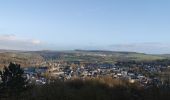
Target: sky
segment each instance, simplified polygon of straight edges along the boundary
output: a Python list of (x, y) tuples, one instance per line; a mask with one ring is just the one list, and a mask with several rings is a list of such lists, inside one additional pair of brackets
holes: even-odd
[(131, 51), (149, 53), (170, 53), (170, 0), (0, 0), (0, 49), (30, 50), (62, 50), (85, 49), (91, 49), (89, 50), (97, 49), (101, 50), (124, 51)]

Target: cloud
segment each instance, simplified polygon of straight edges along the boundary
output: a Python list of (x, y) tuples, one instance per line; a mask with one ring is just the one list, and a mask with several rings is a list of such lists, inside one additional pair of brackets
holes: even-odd
[(137, 43), (121, 44), (117, 44), (111, 45), (107, 47), (104, 48), (115, 51), (128, 51), (139, 52), (153, 54), (157, 54), (170, 53), (170, 43), (161, 43), (148, 42), (144, 43)]
[(43, 42), (38, 39), (31, 39), (29, 38), (16, 36), (15, 34), (2, 34), (4, 35), (0, 35), (0, 49), (7, 49), (24, 50), (44, 50), (42, 49), (60, 50), (65, 49), (63, 50), (78, 49), (93, 49), (104, 50), (119, 51), (123, 51), (138, 52), (154, 54), (166, 54), (164, 53), (170, 54), (170, 43), (158, 43), (154, 42), (138, 43), (132, 43), (120, 44), (106, 45), (101, 45), (97, 46), (96, 44), (90, 43), (90, 46), (84, 45), (70, 45), (54, 44), (50, 44)]
[(39, 40), (32, 40), (31, 43), (34, 44), (40, 44), (42, 42)]
[(17, 39), (15, 35), (13, 34), (3, 34), (5, 35), (0, 35), (0, 40), (16, 40)]
[(24, 37), (19, 37), (13, 34), (2, 34), (4, 35), (0, 35), (0, 49), (9, 49), (24, 50), (36, 50), (43, 49), (43, 45), (42, 41), (41, 41), (37, 39), (31, 39)]

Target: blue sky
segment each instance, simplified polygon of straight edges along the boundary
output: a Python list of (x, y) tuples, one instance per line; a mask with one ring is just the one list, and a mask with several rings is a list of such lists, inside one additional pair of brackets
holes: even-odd
[(0, 0), (0, 48), (3, 49), (41, 50), (44, 49), (60, 50), (79, 49), (99, 49), (108, 50), (129, 51), (133, 51), (149, 53), (170, 53), (170, 1), (168, 0)]

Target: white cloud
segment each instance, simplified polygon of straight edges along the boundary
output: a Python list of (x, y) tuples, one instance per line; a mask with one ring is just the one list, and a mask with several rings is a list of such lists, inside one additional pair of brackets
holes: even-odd
[(39, 40), (32, 40), (31, 43), (34, 44), (40, 44), (42, 42)]
[(0, 40), (17, 40), (16, 36), (13, 34), (3, 34), (5, 35), (0, 35)]
[(106, 49), (112, 50), (115, 51), (127, 51), (140, 52), (145, 53), (149, 53), (153, 54), (151, 53), (159, 54), (166, 53), (170, 53), (170, 43), (153, 43), (147, 42), (149, 43), (145, 42), (147, 43), (133, 43), (129, 44), (131, 43), (127, 44), (117, 44), (106, 47)]
[(92, 46), (82, 45), (70, 45), (52, 44), (48, 44), (41, 41), (37, 39), (32, 39), (24, 37), (19, 37), (13, 34), (3, 34), (5, 35), (0, 35), (0, 49), (8, 49), (25, 50), (36, 50), (51, 49), (55, 49), (53, 50), (60, 49), (58, 50), (62, 49), (66, 50), (67, 49), (76, 49), (80, 48), (87, 49), (93, 49), (117, 51), (130, 51), (134, 52), (151, 53), (166, 53), (170, 54), (170, 43), (137, 43), (115, 44), (108, 46), (106, 46), (102, 45), (98, 46), (94, 44), (90, 45)]
[(37, 39), (31, 39), (24, 37), (19, 37), (13, 34), (2, 34), (4, 35), (0, 35), (0, 49), (10, 49), (25, 50), (36, 50), (43, 49), (43, 45), (41, 41)]

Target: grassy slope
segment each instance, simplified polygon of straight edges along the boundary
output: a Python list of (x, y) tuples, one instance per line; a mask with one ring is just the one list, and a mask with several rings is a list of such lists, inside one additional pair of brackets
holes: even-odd
[(153, 85), (153, 87), (145, 88), (139, 87), (136, 82), (136, 84), (131, 84), (126, 81), (123, 81), (114, 79), (107, 77), (106, 78), (94, 79), (85, 80), (81, 80), (77, 79), (63, 82), (61, 81), (56, 81), (53, 83), (48, 84), (40, 86), (33, 86), (31, 89), (27, 90), (21, 94), (19, 95), (14, 95), (14, 97), (9, 97), (6, 99), (2, 99), (5, 100), (170, 100), (170, 88), (166, 87), (167, 88), (161, 87), (157, 87)]
[(36, 61), (36, 62), (40, 62), (44, 60), (43, 59), (40, 55), (26, 52), (25, 53), (23, 52), (6, 52), (4, 53), (0, 53), (0, 66), (1, 68), (5, 65), (9, 64), (11, 62), (15, 62), (19, 64), (21, 64), (21, 66), (29, 66)]

